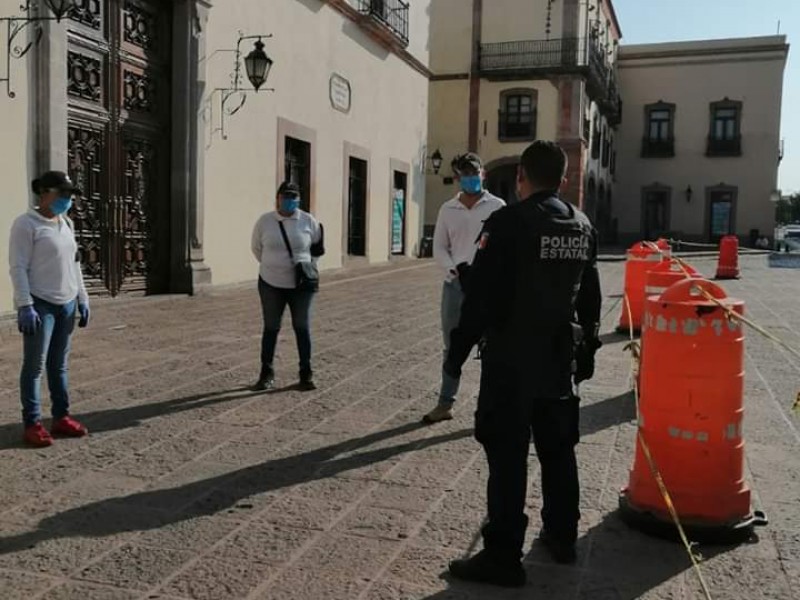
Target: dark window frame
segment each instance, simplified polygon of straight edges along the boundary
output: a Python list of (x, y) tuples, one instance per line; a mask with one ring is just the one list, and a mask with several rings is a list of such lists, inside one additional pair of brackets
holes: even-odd
[[(500, 95), (500, 108), (498, 112), (498, 138), (500, 142), (515, 142), (532, 141), (536, 139), (538, 120), (538, 90), (531, 88), (515, 88), (502, 91)], [(528, 118), (528, 131), (515, 133), (509, 130), (509, 126), (517, 126), (521, 131), (523, 123), (523, 118)], [(509, 99), (519, 99), (516, 111), (509, 110)], [(522, 101), (525, 97), (529, 100), (529, 107), (528, 111), (522, 111)]]
[(592, 121), (592, 136), (590, 154), (591, 158), (595, 160), (600, 158), (602, 146), (601, 147), (602, 139), (602, 129), (600, 123), (600, 117), (596, 113)]
[[(743, 102), (731, 100), (727, 97), (722, 100), (710, 103), (709, 108), (709, 129), (707, 143), (706, 155), (710, 157), (736, 157), (742, 155), (741, 132), (741, 125)], [(733, 120), (733, 134), (717, 136), (717, 125), (720, 120), (718, 116), (718, 111), (732, 111), (736, 111)], [(732, 119), (725, 119), (727, 123)]]
[[(642, 147), (641, 156), (644, 158), (669, 158), (675, 156), (675, 140), (674, 133), (675, 129), (676, 107), (675, 103), (669, 103), (661, 101), (644, 106), (644, 134), (642, 140)], [(659, 135), (655, 137), (651, 135), (654, 121), (653, 116), (657, 112), (668, 112), (668, 118), (666, 125), (666, 132), (662, 131), (663, 127), (659, 129)], [(658, 123), (664, 123), (664, 120), (659, 120)]]
[[(671, 228), (671, 221), (673, 189), (669, 186), (655, 183), (641, 188), (641, 200), (640, 209), (641, 213), (640, 220), (640, 231), (643, 239), (650, 239), (669, 232)], [(647, 217), (647, 206), (650, 193), (665, 193), (664, 224), (663, 230), (659, 232), (648, 232)]]

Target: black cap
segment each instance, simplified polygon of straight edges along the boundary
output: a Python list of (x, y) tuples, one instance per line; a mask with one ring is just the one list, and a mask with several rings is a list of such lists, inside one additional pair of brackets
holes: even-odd
[(279, 187), (277, 193), (279, 196), (290, 195), (300, 196), (300, 189), (298, 185), (292, 182), (284, 181)]
[(478, 173), (483, 169), (482, 161), (478, 155), (472, 152), (461, 155), (457, 155), (452, 161), (451, 166), (456, 174), (461, 174), (467, 171), (473, 171)]
[(77, 195), (82, 195), (82, 191), (76, 187), (67, 174), (61, 171), (48, 171), (38, 178), (33, 180), (31, 186), (34, 193), (39, 194), (47, 190), (54, 189), (61, 191), (70, 192)]

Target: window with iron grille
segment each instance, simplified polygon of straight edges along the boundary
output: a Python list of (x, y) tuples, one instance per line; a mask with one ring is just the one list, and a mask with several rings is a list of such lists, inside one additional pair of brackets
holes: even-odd
[(607, 168), (609, 166), (611, 150), (612, 141), (607, 127), (604, 127), (603, 143), (602, 154), (602, 166)]
[(366, 15), (380, 23), (390, 31), (406, 47), (409, 41), (409, 3), (402, 0), (351, 0), (362, 14)]
[(538, 94), (536, 90), (509, 90), (502, 93), (500, 103), (498, 136), (501, 141), (517, 141), (534, 140), (536, 136), (536, 123)]
[(600, 122), (599, 118), (596, 114), (593, 122), (592, 133), (591, 154), (591, 158), (596, 160), (596, 159), (600, 158), (601, 152), (602, 132), (600, 126)]
[(742, 103), (726, 99), (722, 101), (711, 103), (710, 108), (711, 115), (707, 149), (707, 156), (741, 156), (741, 138), (740, 127)]
[(642, 151), (642, 157), (674, 157), (674, 133), (675, 105), (662, 102), (645, 106), (645, 134), (643, 138)]

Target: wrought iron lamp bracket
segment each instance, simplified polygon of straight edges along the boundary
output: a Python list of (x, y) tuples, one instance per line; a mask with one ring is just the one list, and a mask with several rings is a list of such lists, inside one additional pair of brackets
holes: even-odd
[[(54, 21), (59, 22), (65, 17), (45, 16), (39, 16), (39, 2), (35, 0), (28, 0), (19, 6), (20, 16), (0, 17), (0, 28), (4, 22), (6, 28), (5, 45), (5, 68), (4, 75), (0, 76), (0, 83), (5, 83), (7, 96), (12, 99), (17, 96), (12, 87), (12, 72), (11, 67), (12, 59), (22, 59), (34, 46), (39, 43), (44, 33), (41, 23), (45, 21)], [(16, 39), (31, 26), (34, 31), (32, 38), (24, 42)]]
[[(230, 77), (232, 87), (214, 89), (211, 94), (220, 93), (220, 125), (213, 130), (212, 135), (218, 131), (222, 140), (228, 139), (225, 127), (225, 119), (238, 113), (246, 102), (248, 93), (256, 93), (260, 91), (241, 87), (242, 77), (241, 45), (243, 41), (267, 39), (272, 38), (272, 34), (245, 35), (240, 31), (235, 49), (223, 49), (216, 52), (235, 52), (234, 67)], [(234, 106), (228, 106), (228, 102), (235, 94), (239, 95), (238, 103)], [(265, 91), (274, 92), (275, 88), (261, 88)]]

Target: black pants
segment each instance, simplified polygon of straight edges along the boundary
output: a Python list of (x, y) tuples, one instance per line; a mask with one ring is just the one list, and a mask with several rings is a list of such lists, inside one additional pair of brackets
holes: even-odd
[(574, 542), (577, 537), (577, 526), (579, 518), (579, 485), (575, 449), (579, 436), (579, 407), (577, 398), (536, 398), (526, 396), (524, 375), (498, 364), (483, 361), (475, 429), (475, 437), (484, 447), (489, 464), (488, 499), (488, 522), (483, 529), (484, 548), (499, 559), (518, 561), (521, 557), (528, 520), (524, 512), (527, 489), (527, 474), (529, 446), (532, 436), (541, 468), (543, 507), (541, 514), (542, 522), (549, 535), (565, 542)]

